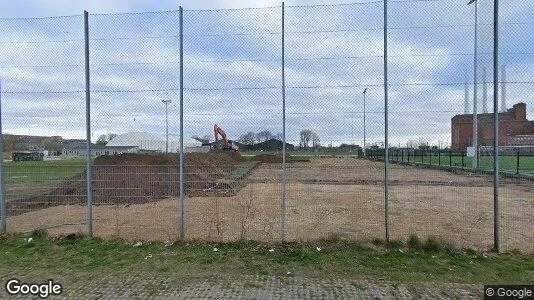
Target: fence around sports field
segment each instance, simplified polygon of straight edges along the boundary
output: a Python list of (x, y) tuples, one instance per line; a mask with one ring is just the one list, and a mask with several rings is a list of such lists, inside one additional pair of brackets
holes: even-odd
[[(390, 161), (392, 162), (433, 167), (454, 168), (490, 173), (493, 172), (493, 156), (489, 154), (482, 154), (479, 156), (478, 167), (474, 169), (472, 160), (477, 158), (468, 155), (466, 151), (455, 151), (448, 149), (390, 149)], [(513, 174), (528, 177), (534, 176), (534, 153), (530, 150), (534, 148), (520, 149), (512, 151), (501, 152), (499, 155), (500, 164), (498, 169), (505, 175), (509, 175)], [(370, 158), (377, 160), (384, 160), (384, 149), (377, 149), (368, 151)]]
[[(463, 115), (462, 122), (475, 112), (488, 120), (495, 114), (511, 119), (511, 106), (522, 102), (529, 113), (533, 108), (534, 71), (529, 64), (534, 52), (533, 7), (523, 1), (511, 1), (501, 6), (499, 60), (494, 71), (493, 6), (480, 0), (476, 27), (473, 7), (453, 0), (435, 1), (370, 1), (331, 5), (288, 6), (236, 9), (179, 10), (137, 13), (91, 14), (52, 17), (0, 19), (0, 123), (3, 158), (8, 158), (23, 145), (69, 155), (45, 156), (43, 161), (0, 161), (0, 232), (30, 232), (43, 229), (50, 234), (83, 233), (88, 235), (133, 240), (180, 240), (226, 241), (240, 239), (276, 242), (289, 240), (316, 241), (323, 239), (407, 239), (412, 235), (438, 238), (464, 248), (534, 251), (533, 157), (527, 145), (517, 152), (499, 151), (497, 156), (487, 149), (493, 132), (486, 121), (479, 129), (479, 166), (473, 169), (473, 162), (462, 147), (453, 148), (452, 117)], [(233, 141), (240, 140), (244, 155), (208, 152), (209, 146), (182, 149), (184, 139), (213, 140), (213, 124), (219, 124)], [(502, 128), (502, 136), (511, 141), (515, 133), (527, 139), (532, 121), (520, 120), (514, 119), (525, 132), (515, 132), (513, 126)], [(127, 141), (113, 149), (100, 146), (116, 134), (143, 137), (140, 141)], [(496, 162), (500, 162), (498, 174), (491, 174)], [(460, 142), (470, 146), (469, 137)], [(478, 34), (475, 52), (475, 26)]]

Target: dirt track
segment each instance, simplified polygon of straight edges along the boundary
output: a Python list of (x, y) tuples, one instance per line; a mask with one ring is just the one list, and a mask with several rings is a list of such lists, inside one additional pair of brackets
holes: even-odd
[[(295, 163), (290, 165), (287, 201), (287, 239), (312, 240), (335, 236), (352, 239), (380, 237), (384, 235), (384, 212), (383, 189), (380, 185), (382, 163), (353, 159), (318, 159), (308, 163)], [(461, 246), (482, 249), (489, 249), (493, 240), (493, 192), (490, 178), (486, 176), (462, 175), (448, 172), (393, 165), (391, 169), (391, 179), (399, 183), (390, 187), (390, 225), (392, 238), (406, 238), (412, 233), (422, 237), (434, 235)], [(280, 238), (281, 174), (279, 164), (263, 164), (247, 177), (248, 184), (232, 197), (187, 197), (186, 202), (186, 235), (188, 239), (223, 241), (245, 238), (266, 241), (274, 241)], [(178, 200), (171, 197), (157, 202), (132, 205), (103, 205), (94, 207), (95, 235), (107, 237), (116, 236), (132, 240), (173, 240), (177, 238), (178, 228)], [(534, 187), (531, 182), (514, 181), (503, 184), (501, 191), (501, 229), (503, 249), (508, 250), (516, 248), (528, 252), (534, 251)], [(66, 205), (39, 210), (8, 218), (9, 231), (23, 231), (69, 223), (79, 223), (85, 220), (85, 207), (78, 205)], [(84, 225), (62, 226), (49, 230), (54, 233), (86, 230)], [(435, 182), (443, 182), (439, 187)]]

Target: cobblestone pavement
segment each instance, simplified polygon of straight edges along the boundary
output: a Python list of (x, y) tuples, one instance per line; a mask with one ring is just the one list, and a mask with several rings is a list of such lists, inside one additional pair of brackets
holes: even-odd
[[(51, 297), (51, 299), (154, 299), (480, 299), (482, 295), (482, 285), (464, 284), (423, 283), (415, 284), (396, 284), (372, 280), (318, 279), (309, 279), (289, 276), (240, 276), (230, 275), (225, 278), (199, 278), (171, 277), (145, 273), (139, 274), (128, 272), (128, 274), (118, 274), (97, 276), (93, 275), (87, 278), (73, 278), (57, 276), (54, 280), (63, 284), (64, 292), (60, 297)], [(8, 277), (1, 273), (2, 285), (1, 299), (27, 299), (23, 297), (9, 297), (4, 289)], [(21, 276), (20, 279), (26, 282), (36, 282), (34, 276)], [(37, 282), (43, 282), (44, 277), (38, 276)]]

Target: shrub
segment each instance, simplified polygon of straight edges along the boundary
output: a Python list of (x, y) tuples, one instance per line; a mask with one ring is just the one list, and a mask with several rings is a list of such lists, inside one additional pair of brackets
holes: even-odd
[(422, 243), (420, 239), (417, 235), (411, 235), (408, 240), (407, 243), (408, 248), (412, 250), (420, 250), (422, 247)]

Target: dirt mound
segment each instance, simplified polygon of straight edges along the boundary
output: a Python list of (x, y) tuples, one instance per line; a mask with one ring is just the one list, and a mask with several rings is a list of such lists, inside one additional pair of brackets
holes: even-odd
[[(110, 155), (106, 155), (96, 158), (93, 165), (97, 166), (118, 165), (130, 165), (134, 166), (149, 165), (160, 165), (179, 164), (179, 154), (140, 154), (126, 153), (128, 154)], [(233, 165), (246, 161), (239, 153), (227, 152), (222, 153), (186, 153), (185, 162), (189, 165)]]
[[(180, 179), (179, 174), (179, 154), (122, 154), (121, 155), (101, 156), (95, 159), (92, 169), (93, 177), (93, 201), (94, 205), (103, 204), (138, 204), (156, 201), (166, 197), (179, 196)], [(257, 163), (246, 163), (243, 157), (238, 153), (188, 153), (185, 158), (185, 192), (187, 196), (231, 196), (244, 186), (243, 180), (250, 172)], [(7, 202), (8, 214), (13, 215), (46, 207), (69, 204), (77, 204), (84, 205), (86, 201), (86, 176), (85, 171), (65, 181), (57, 184), (42, 195), (33, 197), (14, 199)]]
[(265, 163), (282, 163), (283, 161), (283, 155), (281, 154), (258, 154), (251, 158), (252, 161), (255, 161)]

